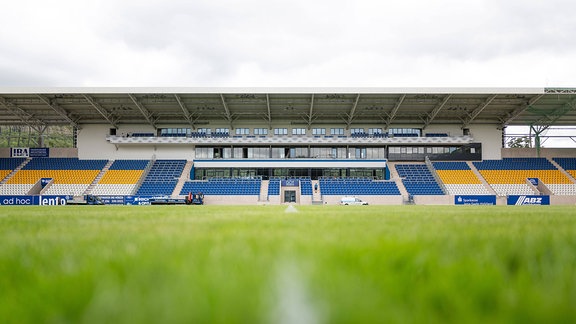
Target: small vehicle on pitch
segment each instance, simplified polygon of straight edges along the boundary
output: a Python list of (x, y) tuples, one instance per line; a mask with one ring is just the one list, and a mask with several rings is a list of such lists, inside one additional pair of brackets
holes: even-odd
[(189, 192), (185, 200), (185, 203), (189, 205), (191, 204), (196, 205), (203, 205), (204, 203), (203, 198), (204, 200), (204, 194), (200, 192), (195, 194), (193, 194), (190, 192)]
[(88, 194), (89, 195), (85, 195), (83, 201), (69, 200), (66, 205), (103, 205), (105, 204), (103, 200), (99, 197), (94, 195)]
[(150, 200), (150, 204), (153, 205), (204, 205), (204, 200), (203, 202), (204, 196), (201, 192), (194, 194), (190, 192), (183, 198), (157, 197)]
[(340, 202), (341, 205), (368, 205), (368, 202), (367, 202), (355, 197), (343, 197)]

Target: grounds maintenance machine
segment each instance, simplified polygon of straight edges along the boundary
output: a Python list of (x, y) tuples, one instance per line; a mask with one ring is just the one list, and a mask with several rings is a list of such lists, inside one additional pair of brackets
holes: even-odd
[(186, 198), (186, 204), (191, 205), (189, 204), (199, 205), (203, 205), (204, 194), (201, 192), (194, 194), (193, 194), (190, 192), (189, 192), (187, 197)]
[(103, 205), (105, 204), (103, 200), (99, 197), (94, 195), (85, 195), (83, 200), (79, 201), (75, 200), (69, 200), (66, 205)]

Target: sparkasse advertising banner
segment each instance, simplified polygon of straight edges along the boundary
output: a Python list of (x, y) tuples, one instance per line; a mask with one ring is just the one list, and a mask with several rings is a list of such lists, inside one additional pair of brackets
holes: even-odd
[(455, 205), (496, 205), (496, 196), (494, 195), (457, 195), (454, 197), (455, 201)]
[(507, 197), (507, 204), (510, 205), (550, 205), (550, 197), (546, 195), (512, 195)]

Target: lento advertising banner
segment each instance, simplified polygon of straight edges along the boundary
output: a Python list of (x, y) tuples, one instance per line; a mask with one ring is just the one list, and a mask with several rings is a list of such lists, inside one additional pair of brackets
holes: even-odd
[(494, 195), (456, 195), (454, 199), (455, 199), (455, 205), (496, 205), (496, 196)]
[(0, 205), (8, 206), (13, 205), (23, 206), (26, 205), (40, 205), (45, 206), (66, 205), (68, 200), (72, 200), (74, 198), (71, 196), (43, 195), (38, 195), (34, 196), (28, 195), (28, 196), (25, 195), (21, 196), (0, 196)]
[(545, 195), (512, 195), (507, 197), (507, 204), (510, 205), (550, 205), (550, 197)]

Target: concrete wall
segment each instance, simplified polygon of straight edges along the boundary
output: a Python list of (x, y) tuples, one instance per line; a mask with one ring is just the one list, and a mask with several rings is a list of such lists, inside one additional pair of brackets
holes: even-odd
[[(399, 205), (403, 204), (402, 196), (380, 196), (368, 195), (366, 196), (361, 195), (353, 196), (367, 202), (371, 205)], [(342, 197), (341, 195), (333, 196), (323, 195), (322, 197), (325, 204), (330, 205), (339, 205)]]
[(418, 196), (414, 196), (414, 203), (417, 205), (454, 205), (454, 196), (450, 195), (416, 195)]
[[(76, 148), (49, 148), (49, 151), (50, 157), (54, 157), (54, 158), (58, 157), (63, 158), (74, 158), (78, 157), (78, 149)], [(0, 157), (5, 158), (9, 158), (10, 156), (10, 148), (0, 148)], [(103, 159), (107, 159), (105, 158), (100, 158)]]
[(503, 135), (502, 130), (495, 125), (475, 125), (470, 127), (471, 136), (475, 139), (476, 142), (482, 142), (482, 159), (501, 159), (502, 135)]
[(0, 148), (0, 158), (9, 158), (10, 156), (10, 148)]
[[(499, 125), (469, 125), (470, 135), (474, 138), (475, 142), (479, 142), (482, 143), (482, 159), (500, 159), (501, 155), (502, 137), (503, 133)], [(447, 133), (451, 136), (463, 136), (463, 130), (460, 125), (432, 125), (424, 130), (423, 135), (427, 133)]]
[[(105, 137), (109, 132), (110, 127), (107, 125), (85, 125), (82, 129), (78, 131), (78, 148), (79, 146), (78, 157), (81, 159), (100, 159), (104, 158), (109, 159), (151, 159), (154, 157), (157, 159), (179, 159), (194, 160), (194, 154), (193, 145), (121, 145), (117, 146), (108, 142)], [(155, 133), (155, 130), (150, 127), (142, 126), (129, 126), (117, 129), (117, 134), (125, 134), (137, 132), (146, 132)]]
[(258, 196), (238, 196), (234, 195), (232, 196), (205, 196), (204, 200), (204, 204), (209, 205), (258, 205)]
[(550, 196), (550, 204), (553, 205), (576, 205), (576, 196), (565, 196), (557, 195), (554, 195)]
[[(106, 141), (106, 137), (110, 132), (111, 125), (84, 125), (78, 131), (78, 151), (69, 151), (77, 149), (68, 149), (50, 148), (51, 157), (78, 157), (82, 159), (150, 159), (154, 156), (158, 159), (184, 159), (191, 160), (195, 158), (193, 145), (133, 145), (122, 145), (116, 146)], [(503, 157), (537, 157), (536, 149), (509, 149), (501, 147), (502, 137), (502, 130), (498, 129), (498, 125), (473, 125), (469, 127), (471, 136), (478, 142), (482, 142), (483, 159), (499, 159)], [(423, 131), (423, 134), (430, 133), (447, 133), (452, 136), (458, 136), (463, 134), (461, 127), (457, 125), (431, 125)], [(137, 132), (156, 133), (155, 129), (149, 125), (122, 125), (116, 130), (117, 135), (127, 134)], [(576, 149), (554, 149), (542, 148), (541, 157), (576, 157)], [(267, 124), (257, 122), (238, 125), (236, 127), (260, 127), (267, 128)], [(0, 157), (10, 157), (10, 148), (0, 148)], [(214, 129), (218, 127), (229, 128), (227, 124), (216, 124), (202, 125)], [(337, 127), (341, 129), (342, 125), (321, 125), (329, 134), (329, 129)], [(271, 126), (275, 128), (282, 127), (290, 128), (294, 126), (283, 124)], [(419, 125), (396, 125), (393, 127), (419, 127)], [(379, 127), (378, 125), (365, 125), (364, 128)], [(235, 134), (233, 129), (229, 129), (231, 134)], [(174, 125), (174, 127), (184, 127), (181, 125)], [(165, 125), (161, 127), (170, 127)]]
[[(501, 151), (502, 158), (525, 157), (538, 157), (538, 151), (534, 148), (502, 148)], [(556, 157), (569, 157), (576, 158), (576, 148), (540, 148), (540, 157), (545, 157), (549, 158)]]

